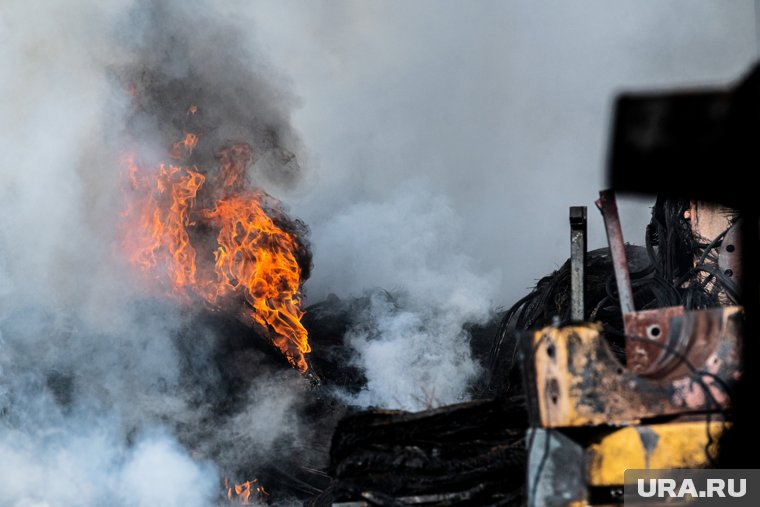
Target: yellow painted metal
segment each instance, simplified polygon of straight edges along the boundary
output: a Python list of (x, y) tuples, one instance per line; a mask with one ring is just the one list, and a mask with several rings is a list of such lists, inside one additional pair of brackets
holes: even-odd
[[(551, 428), (613, 424), (621, 425), (637, 423), (638, 419), (625, 416), (640, 407), (642, 401), (619, 387), (624, 380), (618, 373), (623, 371), (622, 367), (612, 355), (600, 333), (602, 328), (595, 323), (558, 328), (548, 327), (535, 332), (533, 339), (535, 383), (541, 427)], [(579, 402), (581, 394), (591, 386), (586, 385), (586, 379), (593, 374), (596, 378), (604, 379), (604, 384), (592, 387), (605, 390), (605, 409), (600, 411), (598, 407)], [(598, 355), (603, 353), (603, 361)]]
[[(663, 424), (626, 427), (615, 431), (588, 447), (587, 451), (587, 481), (590, 486), (611, 486), (623, 484), (625, 469), (701, 468), (709, 462), (705, 452), (708, 441), (708, 423), (704, 420)], [(722, 421), (709, 422), (709, 431), (713, 441), (717, 441), (725, 425)]]
[[(570, 329), (581, 341), (585, 342), (595, 339), (599, 333), (599, 329), (578, 326), (571, 328), (546, 328), (536, 332), (534, 336), (534, 359), (536, 366), (536, 384), (539, 413), (543, 427), (570, 426), (604, 422), (586, 420), (582, 415), (578, 414), (578, 408), (569, 393), (577, 379), (567, 374), (567, 366), (569, 359), (567, 341)], [(585, 356), (577, 355), (575, 361), (585, 361)], [(579, 370), (585, 368), (587, 364), (577, 364)]]

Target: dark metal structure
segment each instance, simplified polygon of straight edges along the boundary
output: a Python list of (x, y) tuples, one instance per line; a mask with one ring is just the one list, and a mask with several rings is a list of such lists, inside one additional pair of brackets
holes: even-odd
[[(752, 407), (758, 383), (758, 375), (755, 363), (760, 357), (760, 314), (760, 273), (757, 262), (760, 255), (760, 204), (753, 181), (760, 165), (757, 142), (760, 137), (760, 65), (754, 67), (741, 81), (730, 87), (662, 93), (625, 94), (618, 99), (615, 110), (609, 162), (609, 177), (612, 187), (620, 191), (676, 196), (718, 202), (737, 209), (743, 218), (741, 229), (741, 255), (742, 301), (746, 311), (745, 333), (743, 343), (744, 377), (734, 396), (735, 425), (722, 441), (721, 465), (737, 468), (755, 468), (760, 449), (760, 439), (752, 421)], [(736, 266), (724, 267), (734, 273)]]

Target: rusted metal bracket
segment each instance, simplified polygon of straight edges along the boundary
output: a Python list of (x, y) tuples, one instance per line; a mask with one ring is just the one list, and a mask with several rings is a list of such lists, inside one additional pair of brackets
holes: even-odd
[[(738, 338), (741, 334), (742, 312), (738, 306), (688, 312), (671, 320), (670, 339), (652, 367), (660, 374), (655, 378), (643, 376), (623, 367), (610, 350), (599, 326), (592, 324), (545, 328), (534, 332), (531, 339), (520, 341), (525, 369), (529, 412), (534, 426), (549, 428), (635, 424), (665, 416), (723, 411), (730, 406), (729, 394), (739, 377), (739, 359)], [(645, 339), (640, 339), (641, 343), (652, 344)]]
[(571, 275), (571, 311), (570, 316), (573, 321), (579, 322), (585, 320), (585, 272), (587, 248), (587, 208), (584, 206), (572, 206), (569, 211), (569, 218), (571, 230), (571, 235), (570, 239), (571, 245), (570, 265)]
[[(632, 288), (625, 249), (625, 245), (614, 192), (610, 190), (605, 190), (599, 192), (599, 198), (595, 203), (601, 212), (604, 222), (614, 270), (622, 313), (624, 315), (635, 311)], [(629, 334), (626, 327), (626, 334)]]

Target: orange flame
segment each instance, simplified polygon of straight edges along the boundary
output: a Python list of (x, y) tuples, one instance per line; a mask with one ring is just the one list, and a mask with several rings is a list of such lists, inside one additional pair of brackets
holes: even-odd
[(191, 154), (197, 144), (198, 140), (197, 135), (190, 133), (186, 133), (183, 140), (173, 144), (173, 147), (171, 153), (171, 159), (179, 160), (183, 158), (183, 155), (188, 156)]
[[(235, 484), (233, 488), (228, 486), (228, 482), (225, 478), (225, 487), (227, 487), (227, 497), (230, 502), (236, 500), (238, 504), (250, 505), (251, 496), (254, 492), (258, 498), (262, 499), (270, 494), (261, 486), (255, 478), (253, 481), (247, 481), (241, 484)], [(235, 496), (233, 498), (233, 492)]]
[(310, 352), (307, 333), (300, 321), (301, 317), (299, 288), (300, 282), (300, 270), (294, 253), (297, 249), (294, 238), (283, 232), (259, 206), (259, 200), (255, 194), (247, 197), (237, 196), (218, 201), (215, 209), (204, 213), (205, 217), (219, 221), (220, 231), (217, 240), (219, 246), (214, 253), (216, 271), (218, 278), (211, 291), (207, 293), (212, 302), (230, 292), (241, 291), (252, 308), (245, 313), (264, 327), (270, 326), (276, 333), (274, 342), (290, 361), (302, 371), (308, 369), (301, 354)]
[[(242, 315), (268, 330), (275, 345), (299, 371), (306, 372), (308, 367), (304, 354), (309, 353), (308, 333), (301, 323), (301, 269), (297, 260), (299, 245), (297, 237), (281, 228), (266, 210), (278, 203), (262, 191), (246, 188), (244, 172), (252, 160), (252, 152), (248, 144), (236, 144), (222, 150), (217, 154), (219, 165), (213, 188), (204, 188), (207, 179), (197, 167), (162, 163), (156, 171), (145, 171), (130, 157), (127, 161), (128, 176), (132, 189), (123, 215), (126, 220), (124, 243), (130, 261), (160, 283), (168, 284), (169, 293), (186, 301), (191, 293), (198, 296), (214, 309), (219, 309), (237, 297), (245, 301)], [(215, 246), (196, 254), (193, 238), (200, 223), (218, 230)], [(180, 160), (189, 158), (198, 142), (198, 135), (186, 133), (183, 140), (174, 144), (170, 153), (171, 159)], [(201, 190), (213, 205), (196, 209)], [(211, 252), (215, 261), (211, 263)]]
[[(130, 160), (129, 175), (134, 189), (140, 191), (144, 199), (139, 205), (139, 221), (136, 229), (129, 230), (125, 243), (130, 253), (130, 261), (146, 270), (152, 270), (159, 266), (165, 266), (172, 285), (172, 293), (179, 294), (178, 289), (195, 285), (195, 251), (190, 242), (187, 228), (195, 224), (190, 219), (189, 212), (193, 205), (198, 191), (205, 181), (205, 176), (191, 169), (183, 169), (178, 166), (161, 164), (154, 176), (140, 175), (138, 166)], [(126, 211), (127, 217), (134, 211), (134, 207)]]

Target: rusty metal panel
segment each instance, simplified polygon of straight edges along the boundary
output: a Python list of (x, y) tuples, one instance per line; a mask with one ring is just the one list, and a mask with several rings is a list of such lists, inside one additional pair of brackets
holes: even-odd
[(623, 315), (627, 337), (628, 335), (634, 339), (627, 339), (625, 344), (626, 354), (626, 368), (633, 372), (644, 375), (653, 373), (653, 365), (667, 352), (666, 347), (671, 341), (670, 337), (671, 319), (684, 316), (684, 309), (681, 305), (676, 307), (669, 307), (630, 313)]
[(742, 274), (741, 255), (741, 233), (742, 221), (737, 221), (728, 231), (722, 242), (719, 254), (718, 266), (721, 271), (734, 282), (737, 286), (741, 285)]
[(627, 425), (660, 416), (721, 411), (731, 405), (726, 391), (738, 381), (740, 353), (737, 344), (741, 323), (741, 309), (733, 307), (689, 312), (672, 320), (678, 324), (668, 333), (674, 337), (671, 351), (662, 355), (650, 366), (658, 375), (645, 377), (627, 369), (613, 356), (598, 326), (592, 324), (545, 328), (534, 333), (531, 340), (523, 340), (521, 352), (525, 363), (529, 400), (528, 408), (534, 425), (549, 428), (607, 425)]

